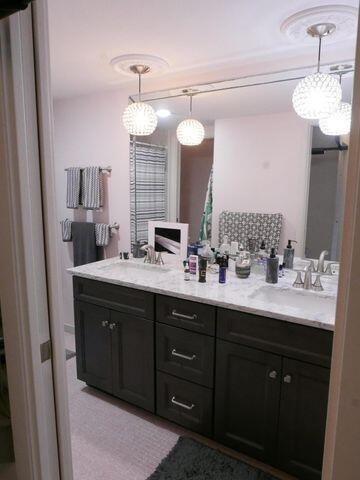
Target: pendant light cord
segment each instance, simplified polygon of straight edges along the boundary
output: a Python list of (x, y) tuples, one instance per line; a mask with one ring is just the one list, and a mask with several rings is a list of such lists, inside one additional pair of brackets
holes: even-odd
[(193, 99), (193, 95), (190, 95), (190, 117), (192, 117), (192, 107)]
[(138, 94), (139, 102), (141, 102), (141, 74), (139, 71), (138, 76)]
[(317, 69), (317, 73), (321, 72), (320, 71), (320, 63), (321, 55), (322, 39), (322, 35), (319, 35), (319, 43), (318, 54)]

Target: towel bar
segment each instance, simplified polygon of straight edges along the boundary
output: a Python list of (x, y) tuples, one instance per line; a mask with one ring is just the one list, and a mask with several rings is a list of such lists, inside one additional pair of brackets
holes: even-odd
[[(110, 166), (106, 167), (100, 167), (100, 170), (103, 171), (111, 172), (112, 171), (112, 167)], [(81, 171), (82, 170), (86, 167), (80, 167)], [(70, 168), (65, 168), (65, 171), (68, 171), (69, 169)]]

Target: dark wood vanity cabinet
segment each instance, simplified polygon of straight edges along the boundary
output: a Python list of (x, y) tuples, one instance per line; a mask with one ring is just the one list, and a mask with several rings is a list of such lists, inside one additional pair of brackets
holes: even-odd
[[(218, 335), (224, 339), (217, 339), (216, 352), (215, 410), (215, 439), (229, 446), (277, 467), (294, 475), (300, 479), (311, 480), (321, 479), (321, 473), (326, 421), (328, 391), (329, 385), (332, 333), (326, 331), (243, 313), (218, 309)], [(260, 333), (262, 322), (264, 327)]]
[(279, 422), (279, 435), (278, 440), (279, 448), (278, 464), (280, 468), (291, 473), (301, 479), (315, 480), (321, 478), (322, 461), (325, 431), (330, 370), (326, 368), (286, 358), (283, 361), (281, 396)]
[(281, 357), (273, 354), (224, 341), (218, 339), (217, 344), (216, 380), (215, 395), (215, 424), (214, 435), (216, 440), (251, 456), (270, 463), (276, 458), (277, 442), (278, 415), (280, 396), (280, 387)]
[(112, 362), (112, 332), (108, 327), (110, 323), (110, 311), (106, 308), (79, 301), (75, 301), (75, 321), (76, 341), (77, 363), (77, 375), (79, 379), (108, 393), (113, 393)]
[(81, 278), (74, 276), (75, 316), (78, 378), (93, 386), (152, 412), (260, 460), (273, 465), (303, 480), (320, 480), (326, 419), (332, 332), (310, 327), (162, 295)]
[[(107, 286), (99, 282), (74, 277), (75, 305), (75, 327), (77, 358), (77, 374), (79, 379), (84, 381), (88, 384), (152, 412), (155, 412), (154, 361), (154, 321), (134, 314), (141, 313), (153, 317), (153, 312), (149, 305), (153, 304), (152, 295), (144, 292), (139, 292), (140, 297), (134, 308), (132, 304), (137, 292), (131, 291), (132, 295), (125, 296), (122, 287), (111, 285), (111, 295), (101, 296), (102, 289)], [(86, 301), (78, 300), (83, 297), (86, 291)], [(144, 303), (144, 293), (147, 299)], [(120, 290), (116, 296), (116, 289)], [(146, 304), (146, 309), (141, 306)]]

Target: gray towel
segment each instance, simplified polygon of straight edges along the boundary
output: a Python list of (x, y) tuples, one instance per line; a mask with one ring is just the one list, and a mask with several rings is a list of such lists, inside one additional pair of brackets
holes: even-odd
[(103, 195), (102, 175), (101, 168), (97, 166), (93, 167), (87, 167), (82, 170), (82, 204), (84, 209), (98, 209), (102, 207), (103, 203), (102, 199)]
[(72, 239), (72, 229), (71, 224), (72, 226), (72, 221), (68, 219), (66, 219), (61, 221), (62, 239), (65, 242), (70, 242)]
[(95, 229), (95, 224), (90, 222), (73, 222), (72, 225), (73, 250), (74, 252), (74, 266), (77, 266), (97, 261), (98, 259), (98, 247), (96, 246)]
[(95, 228), (96, 244), (98, 246), (108, 246), (110, 239), (110, 228), (108, 224), (101, 223), (99, 224), (95, 224)]
[(80, 167), (69, 167), (67, 170), (67, 191), (66, 204), (67, 208), (71, 208), (75, 209), (79, 207), (80, 197), (80, 191), (81, 171)]

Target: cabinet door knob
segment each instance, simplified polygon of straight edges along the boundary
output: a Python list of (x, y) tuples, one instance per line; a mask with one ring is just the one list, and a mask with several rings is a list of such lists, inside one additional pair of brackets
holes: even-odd
[(109, 322), (108, 321), (104, 321), (103, 319), (102, 323), (102, 327), (104, 327), (108, 326)]
[(292, 381), (292, 376), (290, 374), (286, 374), (288, 375), (285, 375), (283, 379), (284, 383), (286, 383), (290, 384)]
[(276, 379), (278, 375), (277, 371), (275, 370), (273, 370), (269, 373), (269, 377), (272, 379)]
[(173, 404), (187, 410), (192, 410), (195, 406), (196, 405), (192, 403), (189, 405), (186, 404), (177, 400), (175, 396), (172, 396), (171, 401)]
[(191, 355), (187, 355), (179, 352), (174, 348), (171, 352), (172, 356), (178, 357), (189, 361), (192, 361), (196, 359), (196, 355), (195, 354)]
[(115, 323), (111, 323), (109, 326), (109, 327), (112, 331), (115, 327), (117, 325)]

